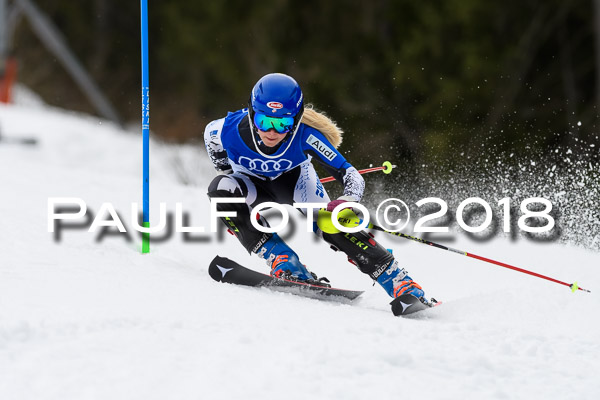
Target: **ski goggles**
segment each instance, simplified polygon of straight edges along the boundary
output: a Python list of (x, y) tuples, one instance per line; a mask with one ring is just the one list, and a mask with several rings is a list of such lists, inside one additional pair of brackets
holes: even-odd
[(262, 131), (267, 131), (274, 128), (276, 132), (280, 134), (284, 134), (292, 131), (294, 127), (295, 122), (293, 117), (273, 117), (260, 113), (255, 113), (253, 120), (256, 128)]

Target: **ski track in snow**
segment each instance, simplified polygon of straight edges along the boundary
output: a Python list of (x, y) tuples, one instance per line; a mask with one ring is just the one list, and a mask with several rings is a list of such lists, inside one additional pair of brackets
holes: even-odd
[[(141, 138), (98, 119), (43, 107), (0, 106), (0, 124), (3, 136), (37, 136), (38, 147), (0, 144), (0, 336), (0, 399), (236, 399), (373, 398), (600, 399), (600, 344), (598, 252), (557, 244), (536, 244), (523, 239), (511, 242), (504, 238), (478, 244), (459, 235), (452, 246), (569, 282), (576, 281), (593, 293), (572, 293), (565, 287), (462, 256), (400, 239), (376, 236), (385, 246), (394, 248), (394, 254), (428, 293), (444, 305), (407, 318), (393, 318), (384, 292), (324, 243), (315, 241), (297, 218), (298, 231), (289, 241), (309, 268), (331, 279), (336, 286), (367, 291), (355, 304), (314, 300), (272, 291), (214, 283), (207, 273), (208, 263), (216, 253), (265, 272), (264, 260), (248, 256), (232, 236), (221, 234), (221, 241), (207, 234), (198, 243), (185, 243), (179, 233), (163, 243), (152, 244), (151, 255), (139, 255), (139, 237), (107, 236), (98, 244), (96, 234), (81, 230), (65, 230), (59, 243), (47, 231), (48, 197), (81, 197), (95, 214), (104, 201), (113, 204), (129, 230), (131, 202), (141, 203)], [(173, 147), (152, 143), (151, 182), (152, 225), (158, 223), (158, 202), (165, 202), (172, 212), (177, 201), (191, 214), (190, 225), (210, 227), (205, 187), (214, 174), (203, 149), (186, 146)], [(176, 182), (183, 177), (170, 171), (178, 156), (203, 178), (204, 185), (184, 186)]]

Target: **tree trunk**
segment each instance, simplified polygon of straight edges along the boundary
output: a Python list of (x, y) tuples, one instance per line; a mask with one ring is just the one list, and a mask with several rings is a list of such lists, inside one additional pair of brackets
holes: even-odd
[(568, 125), (567, 130), (571, 131), (577, 137), (577, 130), (576, 126), (578, 99), (575, 76), (573, 68), (571, 49), (571, 45), (568, 33), (568, 29), (565, 21), (564, 20), (558, 32), (559, 50), (559, 54), (564, 95), (565, 102), (566, 122)]
[(94, 27), (95, 31), (94, 38), (94, 47), (95, 49), (93, 57), (91, 59), (91, 71), (94, 76), (101, 77), (104, 72), (110, 48), (108, 33), (109, 20), (110, 16), (108, 3), (107, 0), (94, 0), (94, 12), (95, 20)]
[(595, 88), (596, 102), (596, 114), (600, 113), (600, 0), (593, 0), (594, 8), (594, 15), (595, 49), (595, 58), (596, 84)]

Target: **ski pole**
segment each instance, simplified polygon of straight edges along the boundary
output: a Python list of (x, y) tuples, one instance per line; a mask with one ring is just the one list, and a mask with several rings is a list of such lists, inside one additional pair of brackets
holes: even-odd
[[(380, 171), (380, 170), (387, 174), (391, 173), (392, 169), (396, 167), (396, 165), (392, 165), (389, 161), (385, 161), (382, 165), (383, 166), (368, 168), (357, 171), (361, 174), (372, 173), (370, 172)], [(325, 183), (330, 182), (335, 180), (334, 176), (330, 176), (325, 178), (320, 179), (320, 183)]]
[[(407, 239), (438, 248), (460, 254), (489, 263), (537, 277), (569, 287), (573, 293), (579, 290), (590, 293), (590, 290), (585, 289), (578, 286), (577, 282), (570, 284), (541, 274), (530, 271), (504, 263), (461, 250), (456, 249), (420, 238), (412, 236), (399, 232), (390, 231), (369, 222), (368, 228), (380, 231), (395, 236)], [(342, 225), (348, 227), (354, 227), (359, 225), (363, 221), (350, 208), (346, 208), (338, 213), (338, 222)], [(318, 226), (323, 232), (330, 233), (339, 233), (340, 231), (335, 227), (331, 221), (331, 212), (320, 209), (318, 219)]]

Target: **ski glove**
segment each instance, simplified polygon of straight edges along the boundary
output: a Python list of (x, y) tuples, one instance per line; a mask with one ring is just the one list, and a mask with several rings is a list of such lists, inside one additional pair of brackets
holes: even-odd
[[(337, 207), (340, 204), (350, 201), (354, 201), (354, 199), (353, 199), (348, 196), (341, 196), (341, 197), (335, 200), (330, 201), (327, 205), (327, 211), (332, 212), (336, 206)], [(353, 208), (351, 207), (346, 207), (342, 209), (349, 208)]]

